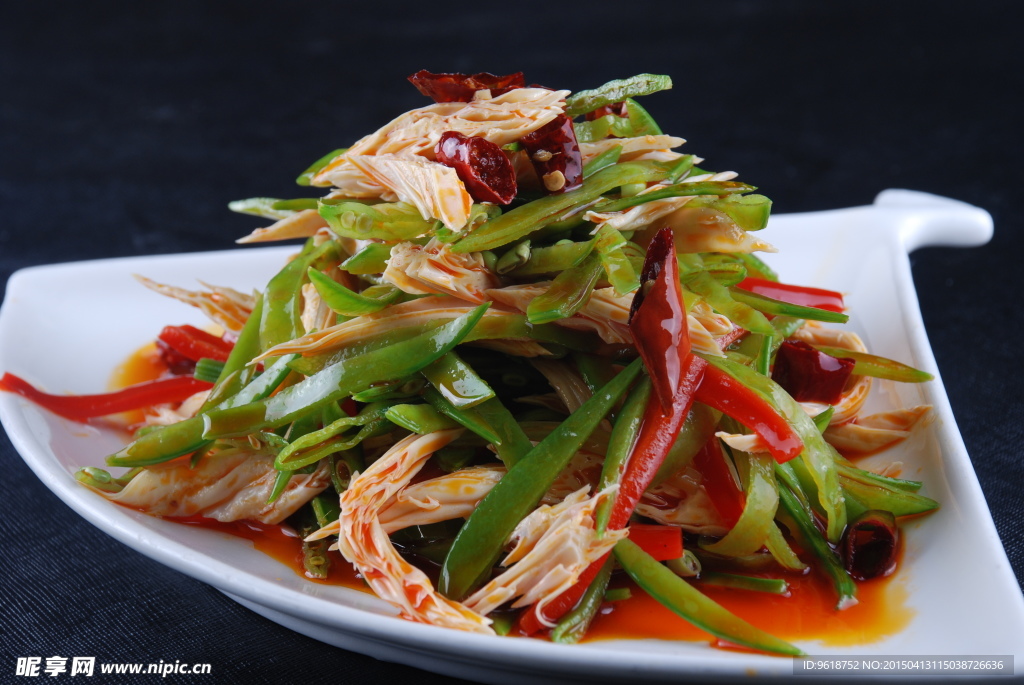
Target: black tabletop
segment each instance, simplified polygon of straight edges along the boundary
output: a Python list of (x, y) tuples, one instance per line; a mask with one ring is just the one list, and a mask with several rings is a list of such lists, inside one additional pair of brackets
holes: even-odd
[[(779, 213), (867, 204), (886, 187), (910, 188), (964, 200), (992, 212), (996, 228), (991, 244), (975, 249), (927, 248), (911, 257), (926, 327), (963, 436), (1018, 580), (1024, 579), (1024, 524), (1018, 489), (1024, 481), (1020, 352), (1024, 335), (1018, 282), (1022, 243), (1020, 97), (1024, 67), (1013, 3), (861, 2), (580, 3), (564, 9), (555, 3), (421, 3), (412, 8), (386, 3), (287, 3), (180, 0), (174, 3), (80, 2), (5, 3), (0, 11), (0, 295), (10, 273), (26, 266), (92, 258), (199, 251), (229, 247), (253, 222), (226, 212), (225, 201), (253, 195), (294, 197), (293, 176), (327, 151), (348, 143), (424, 100), (403, 78), (416, 70), (526, 72), (528, 81), (577, 90), (643, 71), (673, 75), (675, 89), (644, 101), (666, 130), (683, 135), (712, 168), (737, 170), (773, 199)], [(0, 681), (9, 681), (18, 656), (89, 655), (116, 662), (209, 662), (218, 682), (443, 682), (448, 680), (323, 645), (276, 625), (243, 608), (210, 587), (163, 567), (107, 537), (73, 513), (34, 477), (3, 434), (0, 438), (4, 511), (0, 521)]]

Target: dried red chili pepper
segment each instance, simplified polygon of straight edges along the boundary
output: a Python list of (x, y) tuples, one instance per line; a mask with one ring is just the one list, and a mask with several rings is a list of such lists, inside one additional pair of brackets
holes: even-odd
[(490, 90), (492, 98), (517, 88), (525, 87), (525, 80), (522, 72), (501, 76), (486, 72), (469, 75), (460, 73), (432, 73), (423, 69), (407, 78), (422, 94), (439, 103), (452, 102), (470, 102), (477, 90)]
[(435, 155), (438, 162), (453, 168), (466, 187), (473, 199), (479, 202), (490, 202), (503, 205), (509, 204), (517, 195), (517, 184), (514, 169), (510, 161), (500, 147), (482, 137), (468, 137), (456, 131), (446, 131), (441, 137), (435, 148)]
[(585, 114), (586, 121), (592, 121), (607, 115), (611, 115), (621, 117), (627, 117), (628, 113), (625, 101), (603, 106)]
[(555, 119), (536, 130), (520, 138), (519, 142), (527, 152), (538, 176), (550, 193), (563, 193), (578, 188), (582, 183), (582, 158), (571, 119), (564, 115), (558, 115)]
[(870, 510), (865, 512), (849, 525), (844, 533), (841, 547), (846, 569), (854, 579), (861, 580), (888, 575), (895, 569), (899, 535), (894, 515), (890, 511)]
[(640, 279), (641, 284), (632, 301), (629, 320), (629, 327), (635, 344), (650, 374), (655, 391), (663, 408), (668, 412), (678, 386), (683, 359), (691, 352), (686, 315), (679, 282), (673, 232), (670, 228), (662, 228), (651, 241), (648, 247)]
[(802, 341), (784, 341), (778, 350), (771, 377), (797, 401), (818, 402), (829, 404), (835, 404), (840, 401), (845, 386), (855, 365), (855, 360), (847, 358), (837, 358), (820, 351)]

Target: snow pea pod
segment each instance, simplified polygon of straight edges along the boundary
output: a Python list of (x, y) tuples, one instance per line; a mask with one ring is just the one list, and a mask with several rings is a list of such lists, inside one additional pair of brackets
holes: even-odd
[(315, 161), (296, 178), (296, 183), (301, 186), (310, 186), (315, 175), (337, 157), (347, 152), (348, 148), (340, 148), (332, 151)]
[(608, 558), (576, 607), (562, 618), (550, 634), (553, 642), (565, 644), (573, 644), (579, 642), (585, 635), (590, 625), (598, 613), (604, 601), (604, 596), (608, 587), (614, 565), (614, 559)]
[(618, 541), (614, 549), (615, 557), (634, 581), (660, 603), (694, 625), (726, 641), (761, 651), (796, 656), (804, 654), (798, 648), (751, 625), (733, 614), (700, 592), (665, 566), (657, 561), (628, 539)]
[(384, 416), (393, 423), (414, 433), (423, 435), (429, 433), (458, 427), (457, 423), (439, 412), (427, 404), (399, 404), (389, 408)]
[(453, 351), (448, 353), (432, 364), (424, 368), (421, 372), (432, 385), (450, 402), (457, 407), (470, 408), (495, 397), (495, 392), (474, 370)]
[(875, 355), (841, 348), (812, 344), (811, 346), (820, 351), (835, 357), (844, 357), (852, 359), (856, 362), (851, 373), (855, 375), (869, 376), (903, 382), (914, 383), (930, 381), (934, 378), (931, 374), (893, 360)]
[(254, 431), (283, 425), (306, 412), (370, 387), (376, 383), (400, 379), (418, 371), (438, 359), (463, 340), (481, 318), (490, 303), (484, 303), (473, 310), (429, 332), (398, 343), (338, 362), (267, 399), (228, 409), (213, 409), (203, 417), (205, 424), (204, 438), (209, 439), (247, 434)]
[(703, 182), (684, 182), (663, 187), (649, 192), (600, 203), (593, 208), (594, 212), (615, 212), (620, 211), (656, 200), (675, 197), (708, 195), (717, 196), (751, 192), (757, 188), (740, 182), (728, 181), (705, 181)]
[(523, 263), (508, 271), (509, 275), (516, 278), (520, 277), (551, 273), (559, 273), (569, 268), (579, 265), (594, 249), (596, 241), (592, 240), (576, 242), (566, 240), (550, 246), (530, 249), (528, 257)]
[(536, 507), (557, 476), (615, 403), (624, 395), (643, 368), (641, 359), (636, 359), (564, 421), (521, 460), (512, 466), (507, 473), (483, 499), (460, 530), (441, 570), (439, 582), (440, 591), (450, 598), (460, 599), (466, 596), (488, 576), (506, 541), (518, 523)]

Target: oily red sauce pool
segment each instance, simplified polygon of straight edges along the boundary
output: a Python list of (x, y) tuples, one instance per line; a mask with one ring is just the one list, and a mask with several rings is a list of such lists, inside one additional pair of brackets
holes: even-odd
[[(845, 646), (871, 643), (898, 632), (907, 626), (915, 613), (905, 605), (908, 593), (898, 570), (891, 577), (857, 583), (859, 604), (842, 611), (835, 611), (835, 595), (828, 580), (815, 571), (804, 576), (784, 575), (790, 586), (790, 597), (724, 588), (694, 583), (702, 592), (748, 622), (778, 637), (789, 640), (818, 640), (829, 646)], [(716, 639), (677, 616), (634, 585), (629, 584), (632, 596), (628, 600), (606, 604), (588, 633), (587, 641), (610, 639), (672, 639), (716, 643)], [(342, 586), (368, 592), (369, 588), (351, 565), (335, 552), (329, 552), (331, 564), (328, 579), (310, 579), (304, 573), (301, 541), (295, 533), (284, 526), (245, 521), (225, 523), (199, 517), (172, 519), (183, 524), (203, 527), (251, 541), (255, 548), (287, 566), (310, 582)], [(153, 345), (147, 345), (134, 353), (114, 372), (110, 387), (121, 387), (157, 378), (166, 370)], [(125, 418), (128, 423), (141, 421), (141, 413)]]

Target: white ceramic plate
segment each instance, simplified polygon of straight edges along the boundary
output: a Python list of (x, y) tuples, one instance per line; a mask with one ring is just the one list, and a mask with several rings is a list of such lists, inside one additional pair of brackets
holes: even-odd
[[(767, 260), (790, 281), (848, 292), (852, 327), (874, 352), (910, 363), (937, 376), (925, 386), (878, 383), (870, 402), (876, 408), (930, 403), (938, 419), (886, 458), (904, 461), (904, 474), (925, 481), (923, 492), (943, 503), (939, 512), (907, 525), (905, 559), (900, 572), (915, 616), (904, 631), (872, 644), (837, 649), (806, 641), (797, 643), (810, 654), (935, 655), (1013, 655), (1024, 665), (1024, 602), (1001, 545), (955, 423), (925, 333), (906, 255), (921, 245), (981, 245), (992, 237), (991, 219), (984, 211), (955, 201), (910, 191), (886, 191), (869, 207), (775, 217), (763, 235), (781, 249)], [(103, 464), (103, 457), (121, 446), (118, 435), (57, 418), (14, 395), (0, 393), (0, 418), (13, 443), (42, 481), (79, 514), (123, 543), (171, 567), (213, 585), (255, 611), (283, 625), (335, 646), (445, 674), (488, 682), (630, 680), (704, 681), (754, 674), (782, 678), (794, 673), (791, 659), (713, 650), (704, 643), (645, 640), (597, 642), (575, 646), (467, 634), (399, 620), (385, 603), (358, 591), (309, 583), (241, 539), (148, 517), (111, 504), (77, 483), (69, 475), (80, 466)], [(262, 287), (294, 247), (277, 247), (86, 262), (25, 269), (12, 276), (0, 315), (0, 369), (16, 373), (53, 392), (89, 393), (103, 390), (114, 367), (168, 323), (204, 323), (197, 311), (149, 292), (131, 279), (133, 273), (189, 288), (200, 278), (244, 290)]]

